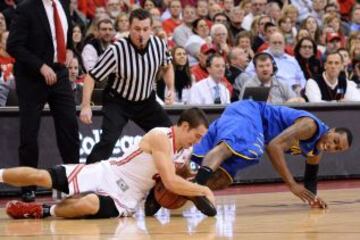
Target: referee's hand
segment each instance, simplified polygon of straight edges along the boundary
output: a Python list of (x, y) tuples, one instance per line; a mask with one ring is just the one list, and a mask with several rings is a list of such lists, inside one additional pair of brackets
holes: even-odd
[(175, 92), (170, 90), (166, 93), (168, 94), (165, 96), (165, 104), (168, 105), (172, 105), (174, 103), (175, 99)]
[(90, 106), (85, 106), (81, 108), (80, 117), (81, 122), (83, 122), (85, 124), (92, 124), (92, 111)]

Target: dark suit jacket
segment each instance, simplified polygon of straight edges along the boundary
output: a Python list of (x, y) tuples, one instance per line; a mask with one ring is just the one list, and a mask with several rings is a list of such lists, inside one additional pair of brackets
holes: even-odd
[[(25, 0), (17, 7), (16, 11), (15, 18), (13, 19), (7, 44), (7, 50), (11, 56), (15, 58), (16, 60), (14, 71), (15, 75), (17, 81), (21, 79), (27, 79), (31, 78), (37, 81), (44, 81), (40, 72), (40, 68), (44, 63), (50, 66), (53, 66), (54, 53), (50, 25), (42, 0)], [(67, 48), (72, 50), (72, 27), (69, 12), (69, 0), (60, 0), (67, 17), (68, 24), (67, 41)]]

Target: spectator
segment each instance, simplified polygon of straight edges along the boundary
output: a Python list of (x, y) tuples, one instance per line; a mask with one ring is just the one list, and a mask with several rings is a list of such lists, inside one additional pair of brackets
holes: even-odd
[(340, 101), (360, 101), (360, 92), (356, 88), (356, 83), (347, 80), (345, 74), (340, 74), (343, 68), (343, 60), (341, 55), (336, 52), (332, 52), (327, 55), (324, 67), (324, 72), (313, 79), (308, 79), (305, 90), (306, 97), (308, 98), (309, 102), (317, 102)]
[(0, 106), (5, 106), (6, 104), (8, 95), (11, 90), (15, 90), (15, 81), (13, 73), (13, 68), (15, 61), (15, 59), (13, 58), (7, 53), (6, 48), (7, 41), (9, 33), (10, 32), (3, 32), (1, 33), (0, 34)]
[(251, 13), (252, 3), (251, 1), (253, 0), (242, 0), (239, 5), (239, 6), (243, 11), (244, 9), (244, 16), (249, 15), (247, 14)]
[(169, 5), (170, 15), (172, 16), (164, 21), (163, 22), (163, 28), (165, 31), (168, 37), (171, 37), (174, 31), (174, 29), (182, 23), (181, 16), (182, 9), (180, 0), (172, 0)]
[[(249, 59), (247, 54), (244, 50), (244, 49), (237, 47), (233, 47), (228, 55), (229, 67), (226, 68), (225, 75), (226, 77), (232, 85), (233, 86), (234, 86), (235, 80), (242, 72), (244, 72), (249, 63)], [(239, 99), (239, 92), (235, 91), (235, 87), (234, 89), (231, 100), (235, 101)]]
[(82, 94), (82, 83), (81, 85), (82, 80), (80, 80), (80, 68), (79, 61), (77, 57), (75, 57), (69, 62), (71, 63), (67, 66), (69, 73), (69, 79), (71, 84), (71, 88), (73, 91), (73, 93), (76, 105), (80, 105), (81, 104)]
[(194, 34), (192, 30), (192, 24), (196, 17), (196, 13), (194, 7), (190, 5), (186, 5), (183, 10), (183, 23), (174, 29), (173, 39), (178, 46), (184, 47), (186, 43), (186, 42), (190, 37), (190, 36)]
[(303, 28), (301, 28), (296, 36), (296, 43), (297, 43), (302, 39), (306, 37), (308, 37), (312, 38), (308, 30)]
[(215, 24), (222, 24), (228, 28), (229, 26), (230, 19), (229, 18), (224, 12), (219, 12), (214, 15), (212, 23), (213, 22)]
[(271, 22), (271, 20), (269, 16), (263, 15), (261, 16), (260, 16), (258, 21), (256, 33), (257, 33), (253, 40), (252, 44), (252, 48), (254, 52), (257, 52), (259, 47), (266, 41), (265, 36), (265, 26), (266, 24)]
[(302, 22), (306, 17), (313, 14), (312, 1), (313, 0), (291, 0), (291, 5), (298, 9), (298, 15), (297, 20), (298, 22)]
[(231, 18), (231, 13), (232, 9), (236, 6), (234, 4), (234, 0), (224, 0), (223, 6), (224, 12), (225, 15), (229, 18)]
[(154, 8), (158, 8), (158, 7), (155, 1), (153, 0), (145, 0), (143, 6), (144, 9), (150, 12), (150, 10)]
[[(304, 75), (298, 63), (295, 58), (285, 53), (285, 43), (284, 36), (280, 32), (276, 32), (271, 35), (269, 43), (270, 43), (269, 49), (265, 52), (269, 52), (275, 60), (277, 67), (278, 65), (278, 70), (276, 76), (278, 79), (280, 81), (287, 84), (297, 95), (297, 96), (301, 96), (301, 91), (304, 87), (306, 82)], [(252, 77), (255, 73), (254, 65), (250, 63), (245, 72)]]
[(203, 18), (207, 19), (208, 17), (208, 1), (206, 0), (199, 0), (197, 1), (196, 10), (196, 14), (197, 14), (199, 18)]
[(278, 22), (279, 20), (282, 16), (281, 9), (279, 3), (277, 2), (272, 1), (267, 4), (266, 11), (266, 15), (270, 17), (274, 22)]
[(244, 10), (237, 6), (237, 7), (232, 8), (231, 12), (230, 13), (230, 23), (229, 30), (230, 38), (232, 41), (232, 43), (231, 43), (234, 47), (236, 37), (239, 33), (244, 31), (246, 30), (242, 28), (242, 22), (244, 18)]
[(278, 24), (279, 30), (284, 36), (286, 45), (293, 47), (295, 46), (295, 35), (292, 29), (291, 19), (288, 17), (282, 17), (278, 20)]
[(337, 52), (342, 56), (343, 62), (343, 71), (345, 74), (347, 79), (350, 79), (350, 75), (352, 71), (352, 64), (349, 52), (346, 48), (339, 48)]
[(185, 44), (185, 48), (187, 52), (192, 58), (188, 59), (190, 60), (190, 64), (192, 67), (196, 61), (195, 57), (196, 58), (199, 52), (200, 47), (205, 43), (207, 43), (211, 41), (210, 37), (209, 36), (209, 27), (205, 19), (203, 18), (199, 18), (194, 21), (192, 25), (192, 30), (194, 34), (189, 37)]
[(302, 23), (301, 25), (301, 29), (305, 29), (308, 30), (312, 38), (315, 42), (319, 42), (320, 40), (321, 31), (318, 23), (316, 20), (316, 18), (312, 16), (308, 16)]
[(304, 98), (297, 97), (295, 93), (291, 91), (289, 86), (285, 83), (278, 80), (275, 76), (277, 69), (276, 64), (272, 56), (268, 53), (259, 53), (254, 56), (253, 62), (255, 66), (255, 70), (256, 74), (252, 78), (248, 78), (245, 74), (241, 75), (236, 79), (235, 88), (241, 92), (240, 96), (243, 96), (246, 88), (249, 87), (266, 87), (270, 88), (269, 98), (268, 98), (267, 102), (275, 104), (279, 104), (287, 102), (305, 102)]
[(337, 33), (333, 32), (332, 33), (328, 33), (326, 37), (326, 46), (325, 51), (322, 56), (322, 62), (325, 62), (325, 58), (326, 59), (328, 54), (336, 52), (340, 47), (341, 49), (341, 38)]
[(79, 64), (82, 70), (83, 68), (84, 70), (84, 66), (81, 55), (84, 46), (83, 31), (80, 25), (76, 24), (78, 25), (73, 25), (72, 33), (72, 37), (74, 48), (73, 53), (74, 51), (74, 56), (79, 60)]
[(317, 57), (317, 46), (313, 39), (309, 37), (303, 37), (296, 45), (294, 51), (296, 60), (297, 60), (304, 74), (306, 81), (310, 78), (315, 78), (317, 74), (318, 75), (322, 73), (322, 67), (320, 61)]
[(115, 26), (116, 33), (114, 38), (118, 40), (119, 40), (124, 37), (128, 37), (129, 33), (129, 18), (127, 13), (120, 13), (116, 19), (115, 22), (114, 26)]
[[(187, 55), (185, 49), (181, 47), (177, 46), (171, 50), (172, 57), (172, 61), (174, 68), (175, 72), (174, 77), (175, 75), (175, 104), (187, 104), (189, 100), (190, 89), (194, 81), (192, 74), (191, 76), (190, 68)], [(160, 98), (164, 99), (164, 94), (166, 97), (168, 89), (165, 86), (164, 82), (160, 81), (157, 85), (158, 94)]]
[(322, 20), (324, 13), (324, 9), (327, 1), (325, 0), (313, 0), (312, 5), (313, 10), (312, 15), (316, 20), (319, 27), (320, 26), (322, 25)]
[(356, 8), (352, 11), (351, 18), (351, 23), (350, 28), (351, 32), (360, 31), (360, 8)]
[(251, 9), (250, 13), (245, 16), (243, 22), (242, 21), (242, 26), (245, 30), (250, 31), (251, 27), (251, 23), (253, 22), (254, 17), (265, 13), (266, 3), (267, 5), (267, 0), (251, 0)]
[(114, 29), (113, 24), (111, 20), (107, 18), (99, 20), (98, 25), (97, 23), (98, 32), (97, 36), (84, 46), (82, 53), (82, 57), (86, 73), (87, 72), (93, 68), (95, 64), (98, 60), (100, 56), (110, 45), (113, 39), (114, 35)]
[(213, 20), (215, 15), (219, 13), (222, 13), (223, 11), (223, 9), (219, 4), (215, 3), (213, 4), (209, 4), (209, 13), (208, 11), (209, 19), (212, 20)]
[[(49, 104), (54, 120), (58, 146), (63, 163), (77, 163), (79, 159), (79, 142), (75, 103), (68, 78), (66, 64), (70, 62), (72, 55), (71, 20), (67, 17), (62, 18), (59, 16), (69, 16), (69, 9), (64, 7), (58, 0), (53, 3), (48, 1), (28, 0), (17, 6), (17, 13), (13, 21), (6, 48), (10, 55), (15, 58), (14, 72), (19, 103), (20, 125), (19, 165), (32, 167), (36, 168), (38, 164), (39, 152), (37, 141), (41, 118), (41, 113), (45, 103)], [(35, 200), (35, 187), (24, 187), (22, 191), (22, 199), (29, 202)], [(43, 13), (34, 10), (44, 8)], [(38, 27), (43, 25), (48, 27)]]
[(285, 6), (284, 6), (282, 10), (283, 14), (283, 16), (288, 17), (291, 19), (292, 27), (295, 35), (297, 34), (298, 24), (299, 11), (294, 5), (290, 4)]
[[(330, 15), (326, 15), (323, 20), (323, 25), (324, 27), (328, 26), (332, 28), (336, 34), (337, 33), (340, 36), (341, 40), (341, 46), (345, 46), (346, 38), (346, 37), (343, 30), (341, 26), (341, 22), (342, 24), (340, 17), (336, 14), (328, 14)], [(347, 29), (346, 32), (348, 32)]]
[(87, 25), (87, 21), (86, 17), (82, 12), (78, 10), (78, 1), (76, 0), (70, 0), (70, 17), (74, 25), (80, 25), (82, 29), (85, 29)]
[(199, 63), (191, 67), (191, 72), (193, 76), (194, 76), (196, 81), (199, 81), (208, 77), (208, 73), (206, 69), (206, 61), (210, 54), (212, 54), (216, 53), (216, 49), (214, 45), (205, 43), (205, 44), (202, 45), (198, 54)]
[(350, 79), (352, 81), (356, 84), (358, 90), (360, 91), (360, 55), (355, 57), (352, 60), (352, 67), (353, 71), (351, 72)]
[(213, 25), (212, 25), (210, 33), (212, 40), (213, 45), (214, 45), (217, 50), (218, 53), (224, 57), (226, 57), (230, 50), (230, 45), (229, 47), (228, 42), (229, 36), (228, 31), (224, 24), (218, 23)]
[(230, 104), (230, 94), (227, 88), (221, 82), (224, 77), (225, 71), (225, 61), (221, 55), (216, 54), (210, 56), (207, 60), (206, 66), (210, 76), (194, 84), (191, 90), (190, 95), (189, 104), (198, 105), (221, 104)]
[(110, 18), (113, 24), (115, 21), (117, 17), (121, 12), (121, 4), (120, 0), (107, 0), (106, 3), (105, 7), (106, 11)]
[(235, 44), (233, 45), (243, 49), (247, 55), (249, 60), (253, 59), (254, 53), (251, 47), (252, 43), (252, 40), (251, 33), (247, 31), (242, 31), (244, 32), (240, 32), (236, 37)]

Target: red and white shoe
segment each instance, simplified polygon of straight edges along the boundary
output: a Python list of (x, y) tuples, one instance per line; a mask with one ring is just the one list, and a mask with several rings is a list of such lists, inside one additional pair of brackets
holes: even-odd
[(36, 218), (42, 218), (43, 216), (43, 208), (41, 204), (32, 202), (28, 203), (16, 200), (12, 200), (14, 201), (9, 201), (6, 205), (5, 210), (6, 208), (6, 213), (11, 217), (15, 219)]

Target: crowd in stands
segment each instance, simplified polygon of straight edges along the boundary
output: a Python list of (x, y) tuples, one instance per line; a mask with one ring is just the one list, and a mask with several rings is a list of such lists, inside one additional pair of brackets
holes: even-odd
[[(70, 12), (73, 23), (72, 38), (74, 45), (74, 59), (68, 67), (76, 102), (81, 105), (82, 85), (84, 76), (95, 64), (102, 54), (114, 41), (128, 37), (129, 22), (128, 15), (134, 8), (146, 8), (152, 15), (152, 33), (166, 42), (171, 52), (175, 75), (176, 104), (226, 104), (241, 99), (246, 87), (270, 87), (268, 102), (274, 103), (299, 102), (360, 101), (360, 4), (353, 0), (173, 0), (70, 0)], [(16, 87), (13, 71), (14, 59), (6, 52), (6, 43), (11, 24), (12, 17), (16, 11), (16, 6), (23, 0), (9, 0), (0, 2), (0, 106), (6, 106), (7, 97)], [(165, 98), (167, 90), (159, 72), (156, 90), (160, 100)], [(99, 89), (105, 87), (99, 84), (95, 87)]]

